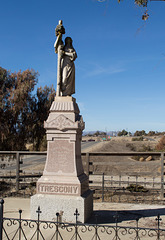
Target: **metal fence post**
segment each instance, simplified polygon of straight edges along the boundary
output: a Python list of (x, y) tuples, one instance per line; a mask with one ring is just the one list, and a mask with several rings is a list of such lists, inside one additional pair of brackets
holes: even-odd
[(161, 186), (160, 197), (162, 201), (164, 198), (164, 152), (162, 152), (161, 155)]
[(3, 238), (3, 208), (4, 200), (2, 199), (0, 203), (1, 204), (0, 207), (0, 240), (4, 239)]
[(22, 219), (22, 215), (21, 217), (22, 213), (22, 210), (20, 208), (19, 213), (19, 239), (21, 240), (22, 224), (22, 220), (21, 222)]
[(16, 154), (16, 190), (17, 194), (19, 190), (19, 180), (20, 166), (20, 155), (18, 151)]
[(161, 220), (159, 213), (156, 219), (156, 220), (158, 223), (158, 229), (157, 236), (157, 240), (160, 240), (160, 222), (162, 219)]
[(75, 217), (76, 215), (76, 219), (75, 230), (75, 240), (79, 239), (77, 238), (78, 236), (78, 217), (80, 214), (79, 215), (78, 210), (77, 208), (74, 214)]
[(36, 212), (38, 216), (37, 221), (37, 231), (36, 229), (37, 235), (37, 240), (39, 240), (40, 226), (40, 214), (42, 213), (40, 209), (40, 206), (38, 206), (38, 208)]
[(115, 240), (120, 239), (118, 235), (118, 224), (119, 216), (117, 212), (115, 212), (117, 213), (113, 216), (115, 220), (115, 229), (114, 227), (115, 233), (115, 237), (114, 238)]
[(134, 239), (140, 239), (139, 234), (139, 224), (138, 224), (140, 217), (137, 217), (136, 220), (136, 238)]
[(104, 202), (104, 172), (102, 175), (102, 202)]
[[(95, 215), (96, 223), (94, 229), (95, 227), (95, 235), (93, 236), (95, 236), (95, 240), (96, 240), (100, 239), (98, 233), (98, 218), (97, 214)], [(92, 238), (94, 239), (94, 237)]]
[(59, 228), (59, 213), (57, 212), (56, 214), (57, 218), (56, 231), (56, 240), (58, 240)]

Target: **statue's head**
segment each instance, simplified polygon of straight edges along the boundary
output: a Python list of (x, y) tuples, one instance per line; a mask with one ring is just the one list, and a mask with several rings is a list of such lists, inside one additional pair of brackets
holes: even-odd
[(72, 45), (72, 38), (70, 37), (66, 37), (65, 40), (65, 45), (73, 46)]

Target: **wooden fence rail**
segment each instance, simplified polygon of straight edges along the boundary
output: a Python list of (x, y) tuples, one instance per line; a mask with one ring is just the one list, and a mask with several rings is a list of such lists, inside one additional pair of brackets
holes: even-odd
[[(90, 169), (90, 165), (93, 165), (94, 161), (91, 160), (91, 157), (94, 156), (138, 156), (146, 156), (144, 155), (155, 156), (160, 157), (160, 164), (161, 170), (160, 179), (161, 185), (160, 194), (160, 198), (163, 199), (164, 197), (164, 152), (90, 152), (84, 153), (84, 152), (80, 155), (85, 156), (86, 168), (86, 172), (88, 176), (94, 172), (91, 172)], [(12, 155), (16, 158), (16, 192), (20, 191), (19, 190), (19, 181), (22, 176), (20, 176), (21, 168), (21, 166), (20, 165), (24, 162), (21, 160), (21, 156), (35, 155), (39, 155), (46, 156), (47, 154), (47, 152), (40, 152), (20, 151), (0, 151), (0, 158), (5, 156)], [(101, 162), (102, 165), (104, 165), (104, 162)]]

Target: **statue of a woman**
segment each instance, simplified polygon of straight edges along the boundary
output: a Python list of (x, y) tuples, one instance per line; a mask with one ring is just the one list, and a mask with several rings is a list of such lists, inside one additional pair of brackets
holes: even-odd
[(75, 68), (74, 61), (77, 57), (76, 51), (75, 50), (72, 45), (72, 40), (70, 37), (66, 37), (65, 42), (65, 47), (62, 40), (62, 35), (65, 34), (65, 28), (63, 27), (62, 20), (59, 20), (59, 23), (56, 28), (55, 31), (57, 38), (54, 45), (55, 49), (55, 53), (59, 54), (58, 55), (57, 75), (57, 85), (56, 96), (70, 96), (75, 93)]
[(65, 45), (63, 49), (64, 50), (61, 50), (61, 88), (62, 96), (70, 96), (75, 93), (75, 67), (74, 62), (77, 57), (76, 51), (75, 50), (72, 45), (72, 40), (70, 37), (66, 37), (65, 40)]

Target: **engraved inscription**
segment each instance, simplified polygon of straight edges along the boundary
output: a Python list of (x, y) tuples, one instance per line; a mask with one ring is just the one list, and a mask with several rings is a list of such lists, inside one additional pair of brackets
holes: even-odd
[(73, 143), (70, 143), (69, 140), (54, 140), (53, 142), (49, 142), (48, 162), (47, 165), (46, 170), (52, 172), (58, 172), (60, 171), (64, 173), (73, 173), (74, 171), (74, 147)]
[(76, 195), (78, 194), (78, 186), (74, 185), (76, 186), (71, 185), (73, 186), (69, 185), (57, 185), (51, 184), (53, 185), (49, 184), (39, 184), (38, 187), (38, 192), (42, 193), (55, 194), (64, 194), (69, 195), (67, 194)]

